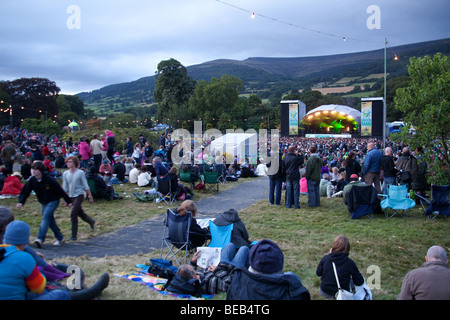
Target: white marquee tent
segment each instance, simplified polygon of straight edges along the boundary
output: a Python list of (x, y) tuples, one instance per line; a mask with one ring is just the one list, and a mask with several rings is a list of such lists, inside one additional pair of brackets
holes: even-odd
[(250, 158), (251, 160), (256, 161), (258, 152), (258, 137), (256, 133), (228, 133), (220, 137), (219, 137), (211, 142), (211, 154), (215, 155), (227, 153), (227, 162), (235, 156), (243, 160), (245, 156)]

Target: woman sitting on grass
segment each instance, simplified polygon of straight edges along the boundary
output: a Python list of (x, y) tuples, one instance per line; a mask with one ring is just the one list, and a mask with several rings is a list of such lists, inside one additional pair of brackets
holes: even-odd
[(364, 279), (353, 260), (348, 257), (350, 249), (350, 244), (348, 238), (343, 235), (340, 235), (335, 238), (330, 253), (323, 257), (316, 270), (316, 275), (321, 277), (320, 294), (327, 299), (334, 299), (338, 289), (333, 267), (333, 263), (335, 264), (336, 270), (341, 288), (348, 291), (354, 291), (350, 287), (351, 279), (356, 287), (364, 284)]

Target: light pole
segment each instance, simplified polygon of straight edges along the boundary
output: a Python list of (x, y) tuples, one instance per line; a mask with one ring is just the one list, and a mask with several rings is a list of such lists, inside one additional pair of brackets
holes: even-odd
[(387, 111), (386, 104), (386, 76), (387, 78), (386, 69), (386, 63), (387, 65), (386, 56), (386, 52), (387, 40), (385, 37), (384, 56), (384, 90), (383, 109), (383, 149), (385, 149), (386, 139), (386, 109)]

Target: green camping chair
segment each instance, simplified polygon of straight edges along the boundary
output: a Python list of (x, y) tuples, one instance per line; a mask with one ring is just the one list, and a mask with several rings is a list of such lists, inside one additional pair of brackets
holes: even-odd
[(220, 192), (219, 191), (219, 187), (218, 172), (213, 172), (205, 171), (204, 173), (203, 184), (204, 182), (205, 192), (206, 192), (211, 189), (216, 189), (216, 193)]

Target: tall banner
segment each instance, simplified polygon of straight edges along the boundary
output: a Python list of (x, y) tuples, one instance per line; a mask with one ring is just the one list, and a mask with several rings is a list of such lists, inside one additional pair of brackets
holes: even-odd
[(298, 134), (299, 117), (298, 104), (289, 104), (289, 135), (292, 135), (297, 136)]
[(372, 101), (362, 101), (361, 104), (361, 136), (372, 136)]

